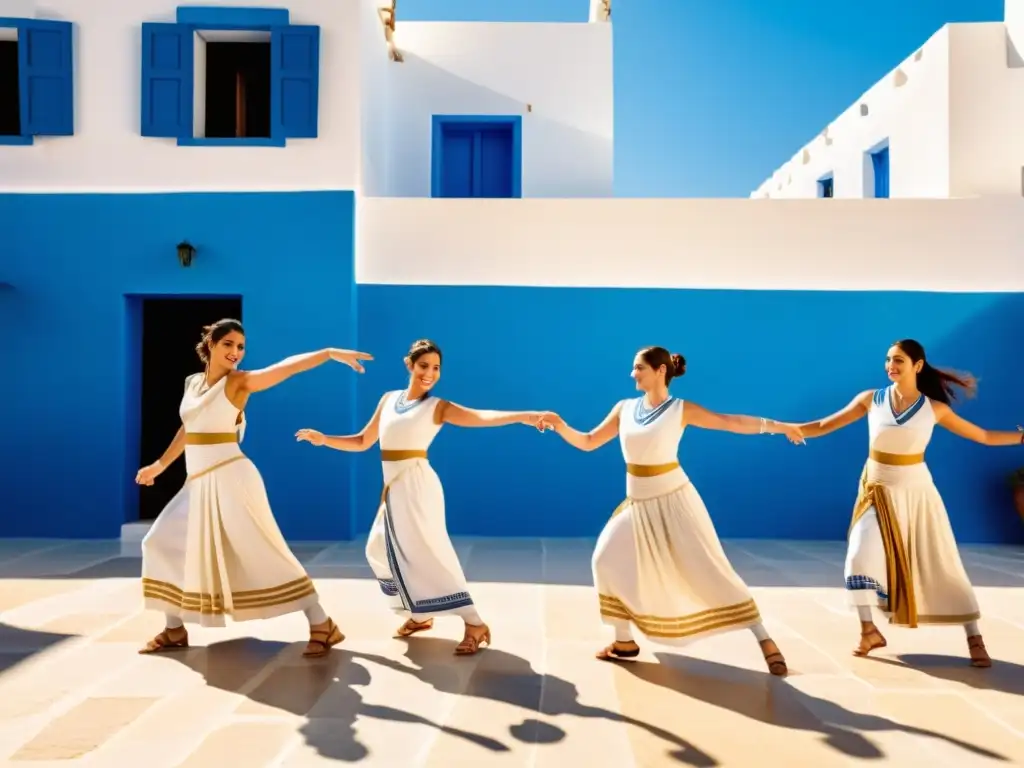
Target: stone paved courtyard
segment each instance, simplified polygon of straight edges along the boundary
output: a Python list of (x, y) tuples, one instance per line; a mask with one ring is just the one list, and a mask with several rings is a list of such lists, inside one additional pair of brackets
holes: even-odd
[(954, 627), (888, 631), (889, 646), (875, 659), (852, 658), (857, 622), (845, 609), (841, 588), (842, 542), (726, 542), (733, 563), (753, 588), (769, 627), (788, 658), (792, 674), (784, 681), (768, 676), (753, 637), (745, 632), (714, 637), (678, 652), (646, 645), (639, 663), (620, 665), (596, 662), (591, 654), (610, 639), (597, 618), (589, 571), (592, 540), (463, 540), (456, 542), (482, 612), (492, 628), (495, 646), (470, 659), (451, 657), (462, 630), (457, 620), (439, 621), (435, 632), (405, 642), (391, 637), (399, 622), (387, 610), (363, 560), (361, 542), (295, 544), (295, 550), (316, 580), (325, 605), (349, 637), (328, 658), (310, 662), (299, 658), (307, 635), (302, 615), (190, 633), (193, 649), (177, 654), (139, 657), (135, 650), (161, 628), (161, 616), (140, 612), (139, 559), (119, 557), (118, 541), (1, 540), (0, 545), (0, 761), (7, 765), (136, 767), (361, 765), (406, 767), (569, 766), (838, 766), (842, 765), (957, 766), (1024, 764), (1024, 550), (1005, 547), (964, 547), (964, 556), (983, 605), (983, 629), (996, 665), (988, 671), (967, 667), (964, 634)]

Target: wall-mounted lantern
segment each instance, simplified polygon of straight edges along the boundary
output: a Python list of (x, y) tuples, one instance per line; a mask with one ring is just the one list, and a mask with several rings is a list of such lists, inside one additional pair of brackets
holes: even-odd
[(182, 267), (190, 267), (196, 252), (196, 248), (187, 241), (182, 241), (177, 246), (177, 251), (178, 259)]

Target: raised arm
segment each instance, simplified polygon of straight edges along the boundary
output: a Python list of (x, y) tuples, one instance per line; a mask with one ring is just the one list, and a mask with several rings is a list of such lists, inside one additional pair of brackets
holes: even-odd
[(691, 401), (686, 401), (682, 418), (683, 424), (705, 429), (750, 435), (755, 434), (784, 434), (792, 443), (804, 443), (803, 436), (798, 426), (765, 418), (743, 415), (721, 414), (707, 409)]
[(468, 408), (443, 400), (437, 404), (434, 414), (434, 421), (438, 424), (448, 424), (461, 427), (499, 427), (514, 424), (524, 424), (536, 426), (540, 419), (542, 412), (534, 411), (509, 411), (477, 410)]
[(294, 375), (308, 371), (332, 360), (345, 364), (362, 374), (365, 370), (359, 361), (373, 359), (371, 355), (362, 352), (331, 348), (314, 352), (294, 355), (263, 369), (232, 373), (228, 383), (233, 391), (247, 394), (264, 391), (280, 384)]
[(589, 432), (583, 433), (571, 427), (562, 419), (554, 414), (544, 414), (543, 422), (552, 426), (557, 434), (570, 445), (582, 451), (590, 452), (603, 446), (615, 437), (619, 430), (619, 417), (621, 406), (621, 400), (612, 409), (601, 423)]
[(149, 486), (154, 484), (154, 479), (182, 455), (185, 447), (185, 428), (181, 426), (165, 451), (157, 461), (139, 470), (136, 476), (136, 484)]
[(993, 447), (1021, 445), (1024, 441), (1024, 433), (1019, 426), (1017, 431), (991, 431), (983, 429), (957, 415), (948, 404), (932, 401), (937, 423), (958, 436), (984, 445)]
[(844, 408), (823, 419), (796, 425), (805, 438), (815, 438), (823, 436), (847, 426), (857, 421), (868, 413), (874, 393), (872, 389), (860, 393)]
[(329, 436), (312, 429), (300, 429), (296, 434), (296, 440), (308, 442), (315, 446), (326, 446), (340, 451), (353, 452), (360, 452), (368, 450), (377, 442), (379, 435), (379, 427), (380, 417), (387, 395), (383, 395), (370, 420), (358, 434), (346, 436)]

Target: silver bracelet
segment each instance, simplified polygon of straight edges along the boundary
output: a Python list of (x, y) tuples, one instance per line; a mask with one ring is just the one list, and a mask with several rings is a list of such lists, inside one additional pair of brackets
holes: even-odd
[(760, 427), (759, 434), (767, 434), (767, 419), (761, 416), (760, 421)]

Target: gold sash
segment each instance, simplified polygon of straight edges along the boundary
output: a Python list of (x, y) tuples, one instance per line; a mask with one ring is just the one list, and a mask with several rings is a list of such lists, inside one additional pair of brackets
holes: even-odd
[(666, 474), (676, 469), (680, 466), (678, 461), (664, 464), (656, 465), (631, 464), (627, 462), (626, 469), (627, 473), (636, 477), (654, 477)]
[(186, 445), (214, 445), (221, 444), (238, 443), (239, 441), (237, 432), (212, 433), (196, 432), (186, 432), (185, 439)]
[[(892, 623), (913, 628), (918, 626), (918, 617), (913, 579), (909, 558), (901, 533), (898, 519), (893, 509), (888, 489), (880, 483), (867, 481), (867, 463), (860, 478), (860, 491), (854, 507), (850, 530), (871, 507), (875, 508), (885, 552), (888, 589), (888, 608)], [(871, 450), (868, 459), (889, 466), (910, 466), (924, 462), (924, 454), (892, 454)]]

